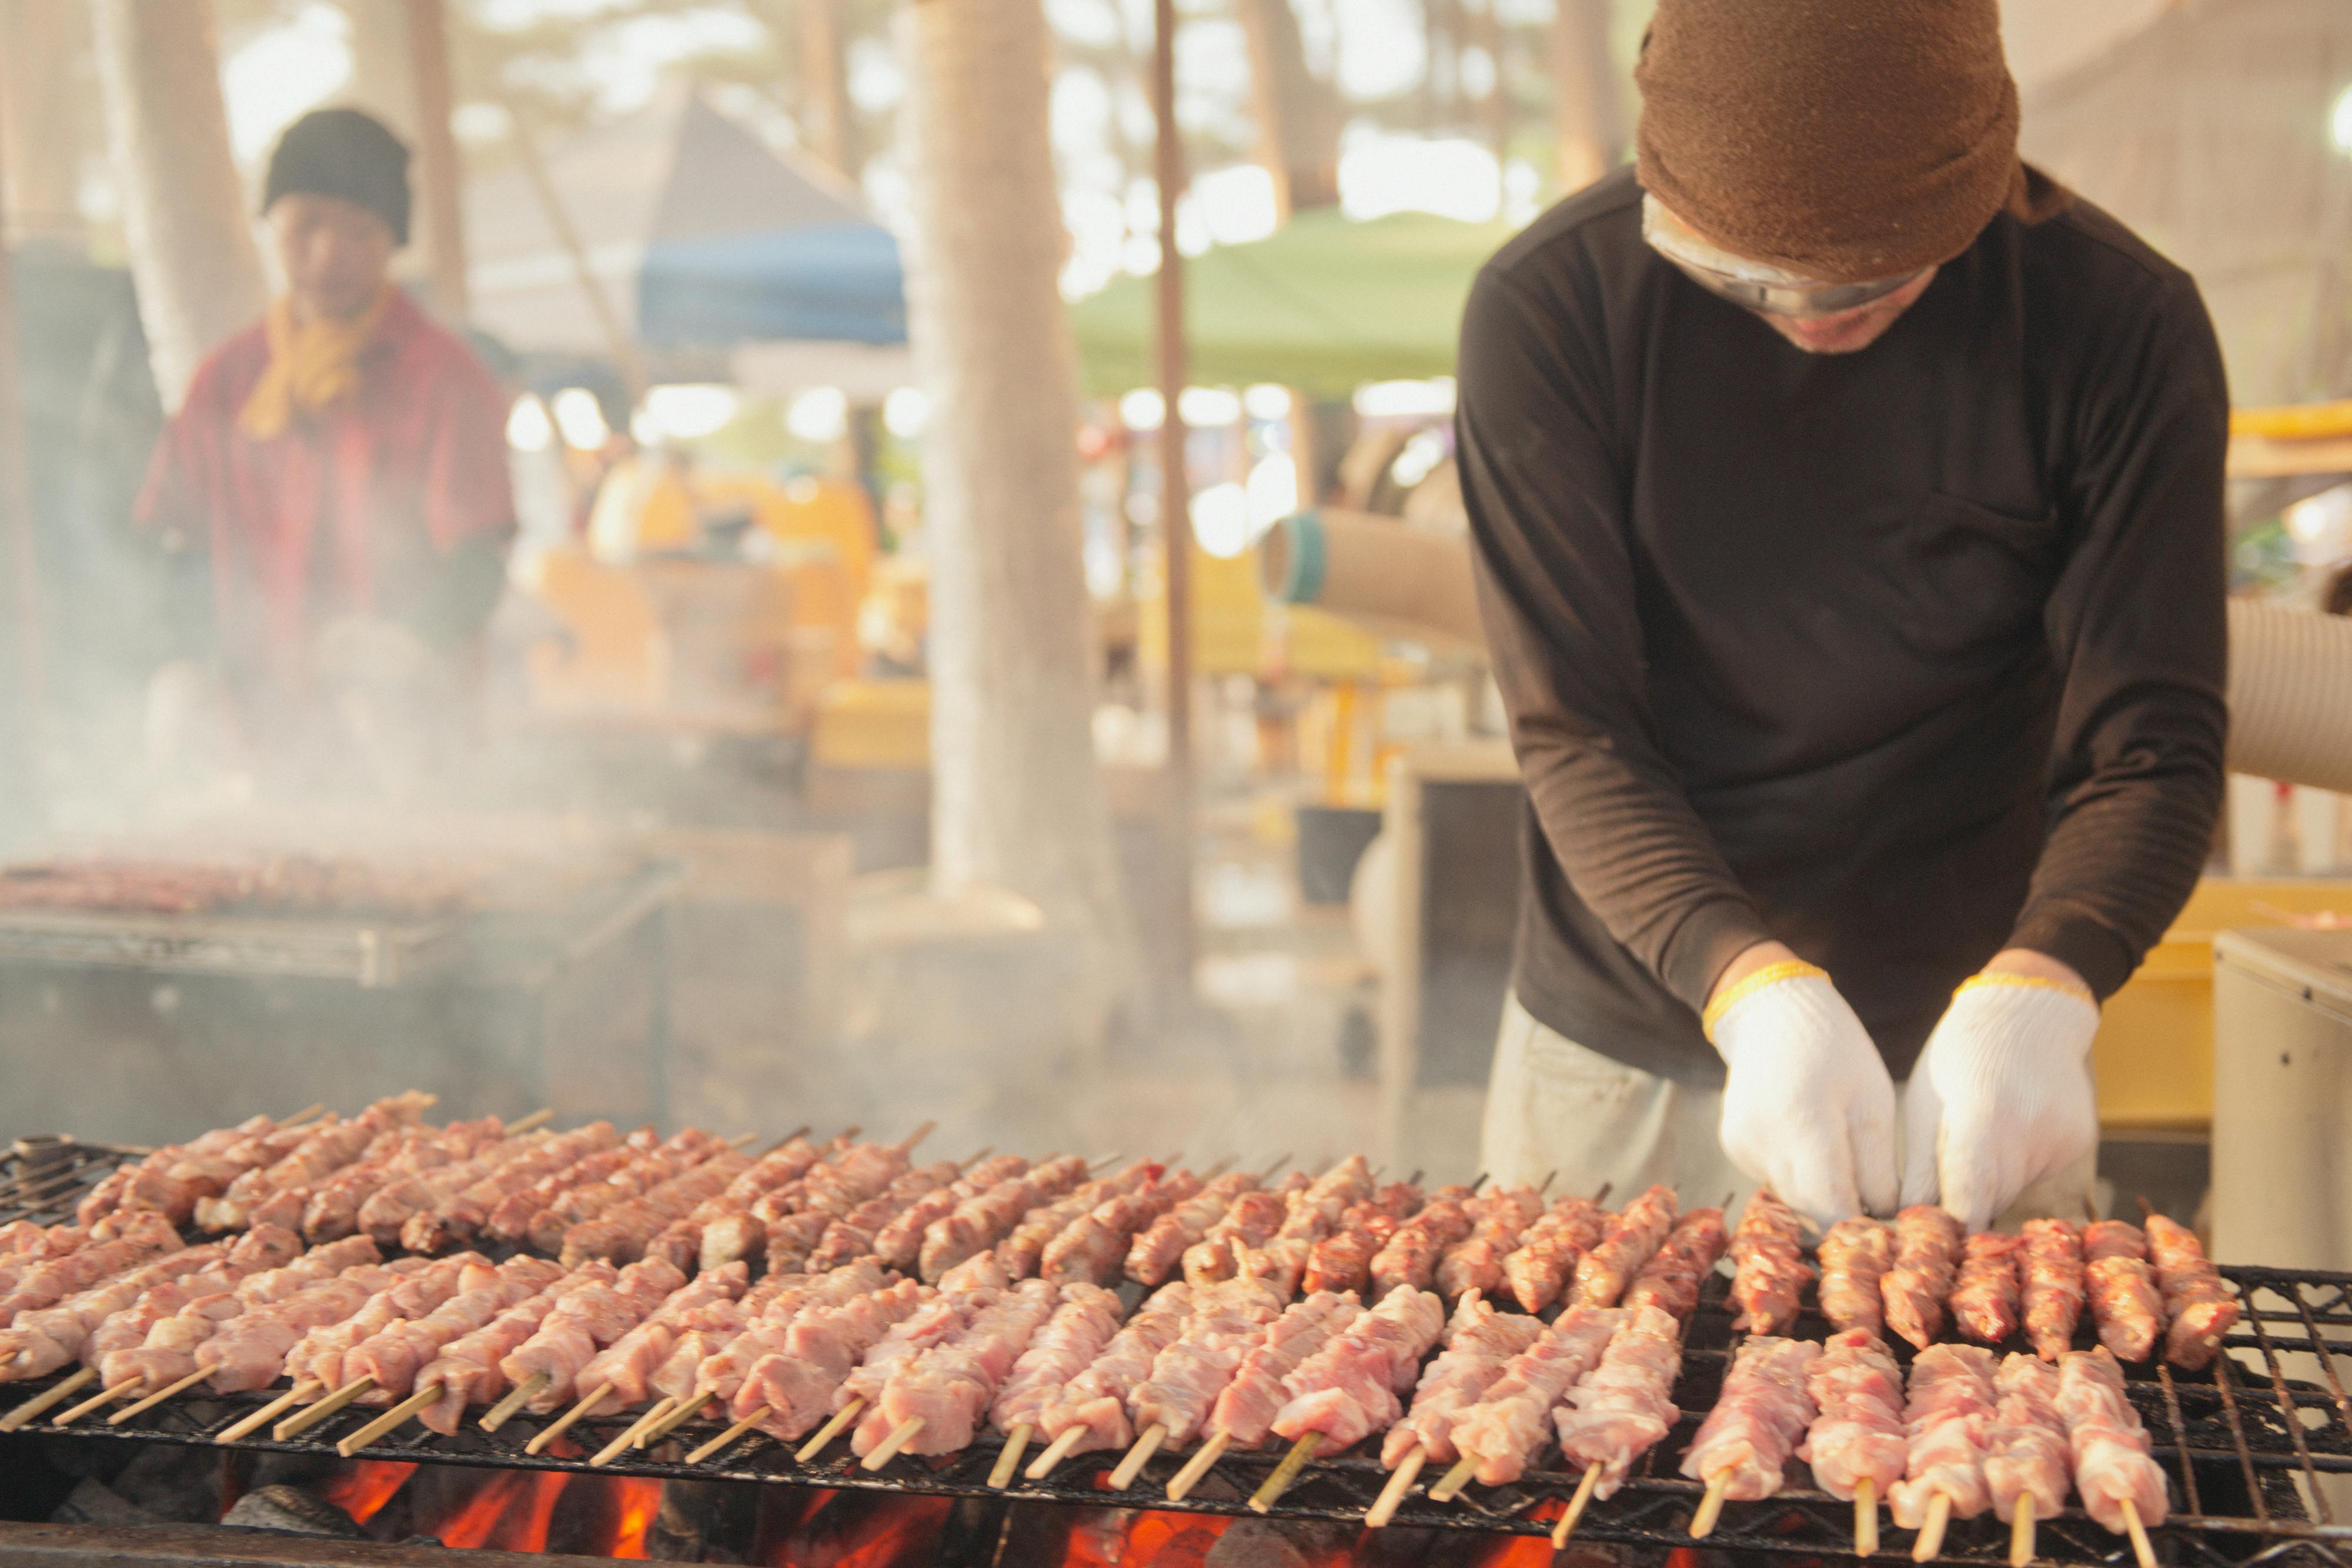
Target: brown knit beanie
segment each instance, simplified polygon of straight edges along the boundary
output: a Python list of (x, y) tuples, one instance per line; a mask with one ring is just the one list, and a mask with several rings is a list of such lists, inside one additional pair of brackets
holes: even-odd
[(1681, 220), (1729, 252), (1832, 284), (1879, 280), (1949, 260), (1964, 250), (2020, 186), (2018, 95), (2003, 57), (1996, 0), (1660, 0), (1635, 73), (1643, 99), (1637, 137), (1639, 182)]

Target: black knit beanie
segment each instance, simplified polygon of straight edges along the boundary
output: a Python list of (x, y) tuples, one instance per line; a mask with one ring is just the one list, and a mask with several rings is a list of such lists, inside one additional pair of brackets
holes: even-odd
[(284, 131), (270, 159), (261, 207), (265, 214), (280, 197), (297, 193), (339, 197), (377, 214), (391, 229), (396, 246), (407, 244), (412, 199), (407, 178), (408, 149), (382, 121), (356, 109), (325, 109), (305, 114)]

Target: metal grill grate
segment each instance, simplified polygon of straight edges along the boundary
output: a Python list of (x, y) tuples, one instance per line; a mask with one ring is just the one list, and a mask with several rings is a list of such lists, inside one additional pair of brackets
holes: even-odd
[[(2326, 1479), (2352, 1475), (2352, 1408), (2338, 1356), (2352, 1356), (2352, 1274), (2224, 1267), (2246, 1312), (2212, 1371), (2187, 1377), (2160, 1367), (2134, 1369), (2127, 1390), (2169, 1475), (2172, 1513), (2154, 1533), (2160, 1556), (2176, 1568), (2246, 1568), (2276, 1562), (2352, 1568), (2352, 1522), (2337, 1521)], [(689, 1424), (651, 1453), (635, 1452), (596, 1471), (586, 1461), (635, 1417), (587, 1418), (544, 1456), (522, 1451), (538, 1423), (520, 1417), (491, 1436), (469, 1423), (447, 1438), (412, 1425), (362, 1452), (371, 1458), (677, 1479), (747, 1481), (987, 1499), (1035, 1500), (1240, 1516), (1279, 1451), (1227, 1455), (1183, 1502), (1169, 1503), (1162, 1490), (1184, 1455), (1155, 1457), (1129, 1492), (1104, 1490), (1116, 1452), (1081, 1456), (1042, 1484), (1021, 1479), (1001, 1492), (985, 1484), (1000, 1448), (992, 1434), (961, 1453), (933, 1460), (899, 1457), (878, 1474), (859, 1469), (842, 1440), (814, 1465), (798, 1465), (786, 1447), (754, 1435), (698, 1467), (677, 1460), (717, 1430), (709, 1422)], [(1734, 1342), (1724, 1277), (1714, 1277), (1689, 1327), (1677, 1401), (1686, 1415), (1613, 1500), (1591, 1504), (1578, 1529), (1578, 1540), (1655, 1549), (1691, 1545), (1687, 1526), (1703, 1489), (1675, 1473), (1684, 1448), (1716, 1397)], [(1853, 1508), (1805, 1485), (1793, 1485), (1769, 1501), (1727, 1505), (1709, 1548), (1808, 1556), (1853, 1554)], [(1548, 1532), (1578, 1478), (1548, 1469), (1504, 1489), (1471, 1489), (1451, 1504), (1432, 1504), (1418, 1491), (1396, 1513), (1397, 1525), (1531, 1535)], [(1359, 1522), (1388, 1478), (1373, 1457), (1350, 1455), (1309, 1465), (1267, 1518)], [(70, 1429), (92, 1440), (184, 1442), (207, 1438), (271, 1397), (267, 1394), (169, 1401), (119, 1427), (94, 1419)], [(2128, 1563), (2130, 1547), (2073, 1508), (2038, 1529), (2039, 1561), (2082, 1564)], [(258, 1435), (231, 1447), (247, 1451), (333, 1457), (335, 1442), (377, 1413), (356, 1406), (288, 1443)], [(1940, 1562), (2006, 1563), (2009, 1530), (1989, 1517), (1952, 1524)], [(1887, 1526), (1878, 1560), (1908, 1561), (1911, 1535)], [(85, 1174), (109, 1169), (124, 1151), (91, 1149)], [(9, 1167), (0, 1164), (0, 1220), (13, 1217)], [(1794, 1332), (1817, 1337), (1827, 1325), (1809, 1319)], [(26, 1384), (7, 1393), (30, 1396), (41, 1385)]]
[(68, 1221), (83, 1193), (125, 1161), (141, 1157), (151, 1151), (142, 1148), (82, 1143), (68, 1139), (49, 1143), (31, 1155), (22, 1150), (0, 1148), (0, 1226), (23, 1220), (49, 1225)]

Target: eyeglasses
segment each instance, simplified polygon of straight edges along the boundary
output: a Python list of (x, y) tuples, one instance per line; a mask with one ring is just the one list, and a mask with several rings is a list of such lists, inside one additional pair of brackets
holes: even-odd
[(1821, 318), (1867, 305), (1893, 294), (1933, 269), (1921, 268), (1888, 278), (1848, 284), (1825, 284), (1767, 264), (1751, 261), (1721, 250), (1689, 228), (1652, 195), (1644, 193), (1642, 231), (1646, 243), (1696, 283), (1726, 300), (1760, 313), (1799, 319)]

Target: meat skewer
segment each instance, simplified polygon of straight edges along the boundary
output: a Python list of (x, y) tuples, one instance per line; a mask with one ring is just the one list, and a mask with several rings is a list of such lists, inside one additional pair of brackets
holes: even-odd
[[(575, 1165), (583, 1157), (609, 1148), (618, 1142), (618, 1132), (608, 1123), (600, 1122), (541, 1141), (518, 1157), (496, 1166), (431, 1209), (412, 1216), (402, 1225), (401, 1242), (412, 1253), (431, 1254), (475, 1240), (498, 1206), (512, 1194), (530, 1189), (543, 1177)], [(525, 1123), (518, 1123), (509, 1133), (525, 1130)]]
[(1281, 1318), (1286, 1301), (1277, 1288), (1257, 1278), (1243, 1277), (1195, 1291), (1192, 1309), (1177, 1338), (1155, 1356), (1148, 1377), (1128, 1395), (1129, 1416), (1139, 1434), (1110, 1478), (1111, 1490), (1125, 1490), (1152, 1454), (1162, 1447), (1181, 1448), (1191, 1443), (1250, 1349), (1262, 1339), (1266, 1326)]
[(1966, 1232), (1958, 1218), (1935, 1205), (1913, 1205), (1900, 1211), (1895, 1221), (1896, 1257), (1881, 1281), (1885, 1326), (1917, 1348), (1925, 1349), (1938, 1338), (1945, 1322), (1945, 1304), (1952, 1290)]
[[(842, 1146), (801, 1178), (753, 1200), (750, 1214), (764, 1222), (762, 1244), (768, 1273), (805, 1271), (834, 1225), (892, 1187), (910, 1172), (912, 1139), (900, 1145), (858, 1144)], [(706, 1243), (703, 1249), (705, 1267), (711, 1261), (713, 1249)], [(706, 1237), (726, 1221), (724, 1217), (706, 1228)], [(931, 1130), (927, 1124), (917, 1138)]]
[(1750, 1336), (1740, 1344), (1716, 1405), (1696, 1434), (1681, 1465), (1681, 1474), (1706, 1483), (1706, 1494), (1689, 1527), (1694, 1539), (1711, 1533), (1725, 1500), (1760, 1500), (1780, 1490), (1786, 1463), (1817, 1413), (1808, 1385), (1809, 1369), (1822, 1353), (1819, 1345), (1774, 1336)]
[(2128, 1534), (2141, 1568), (2154, 1568), (2155, 1557), (2145, 1530), (2164, 1521), (2168, 1508), (2168, 1491), (2163, 1474), (2150, 1456), (2147, 1433), (2126, 1396), (2121, 1365), (2105, 1345), (2089, 1352), (2068, 1351), (2059, 1358), (2056, 1407), (2065, 1424), (2076, 1489), (2092, 1518), (2112, 1532)]
[[(124, 1164), (83, 1197), (76, 1207), (77, 1221), (87, 1226), (123, 1209), (150, 1211), (163, 1215), (175, 1226), (191, 1218), (198, 1200), (219, 1193), (244, 1172), (273, 1161), (296, 1147), (308, 1134), (302, 1125), (317, 1113), (316, 1110), (283, 1124), (257, 1115), (234, 1127), (211, 1131), (186, 1144), (165, 1145), (134, 1163)], [(420, 1097), (419, 1110), (431, 1106), (433, 1097)]]
[(1302, 1173), (1294, 1172), (1284, 1185), (1243, 1192), (1201, 1240), (1186, 1249), (1181, 1260), (1184, 1281), (1197, 1288), (1236, 1277), (1244, 1252), (1267, 1242), (1288, 1218), (1288, 1196), (1311, 1185)]
[(1421, 1209), (1402, 1224), (1370, 1263), (1369, 1281), (1372, 1293), (1383, 1300), (1401, 1286), (1425, 1292), (1435, 1281), (1436, 1268), (1447, 1248), (1469, 1236), (1475, 1222), (1468, 1205), (1475, 1201), (1471, 1186), (1449, 1186), (1433, 1192)]
[(560, 1252), (570, 1229), (616, 1207), (715, 1155), (723, 1145), (713, 1134), (690, 1127), (637, 1154), (601, 1177), (565, 1187), (521, 1224), (519, 1239), (543, 1254)]
[(303, 1406), (273, 1427), (273, 1437), (282, 1442), (321, 1422), (354, 1400), (371, 1385), (366, 1378), (343, 1379), (341, 1372), (345, 1353), (383, 1329), (411, 1317), (425, 1315), (459, 1292), (496, 1281), (489, 1260), (477, 1253), (463, 1252), (426, 1263), (378, 1290), (350, 1314), (313, 1324), (284, 1353), (279, 1368), (291, 1385), (289, 1394), (275, 1405)]
[[(1432, 1501), (1448, 1501), (1473, 1478), (1490, 1487), (1516, 1480), (1544, 1445), (1550, 1413), (1576, 1383), (1594, 1367), (1626, 1315), (1622, 1310), (1570, 1307), (1500, 1365), (1496, 1375), (1451, 1423), (1444, 1440), (1454, 1451), (1454, 1468), (1428, 1493)], [(1381, 1458), (1401, 1472), (1413, 1466), (1412, 1454), (1399, 1447), (1393, 1428)], [(1412, 1483), (1392, 1478), (1390, 1486), (1400, 1499)]]
[(1823, 1237), (1818, 1249), (1821, 1275), (1819, 1297), (1822, 1313), (1836, 1330), (1860, 1330), (1876, 1336), (1886, 1327), (1881, 1285), (1895, 1257), (1895, 1230), (1883, 1221), (1863, 1215), (1838, 1221)]
[[(361, 1208), (380, 1190), (397, 1186), (433, 1170), (475, 1159), (498, 1140), (481, 1138), (473, 1125), (457, 1123), (443, 1128), (417, 1125), (402, 1128), (391, 1141), (381, 1140), (359, 1159), (313, 1185), (303, 1202), (299, 1224), (306, 1237), (316, 1244), (341, 1239), (359, 1230)], [(538, 1151), (608, 1147), (618, 1136), (609, 1124), (598, 1122), (539, 1142)]]
[(637, 1446), (648, 1447), (713, 1403), (729, 1406), (760, 1362), (789, 1348), (793, 1326), (814, 1311), (840, 1306), (879, 1291), (896, 1281), (869, 1258), (819, 1273), (771, 1275), (734, 1302), (714, 1304), (678, 1336), (646, 1381), (649, 1393), (667, 1396), (673, 1406)]
[(1404, 1183), (1392, 1183), (1380, 1188), (1372, 1197), (1349, 1206), (1328, 1234), (1313, 1243), (1298, 1289), (1306, 1293), (1360, 1291), (1370, 1287), (1371, 1262), (1408, 1218), (1419, 1209), (1423, 1200), (1419, 1188)]
[(1288, 1399), (1272, 1424), (1273, 1434), (1293, 1440), (1293, 1448), (1248, 1501), (1252, 1511), (1265, 1514), (1318, 1451), (1338, 1452), (1390, 1424), (1402, 1413), (1397, 1394), (1412, 1385), (1420, 1361), (1442, 1333), (1446, 1322), (1442, 1300), (1431, 1292), (1401, 1283), (1286, 1376), (1282, 1386)]
[(1628, 1307), (1654, 1306), (1678, 1320), (1686, 1320), (1696, 1308), (1706, 1279), (1712, 1273), (1727, 1245), (1723, 1208), (1704, 1207), (1683, 1214), (1622, 1296), (1622, 1303)]
[(1118, 1295), (1107, 1290), (1066, 1289), (1061, 1305), (1034, 1338), (998, 1392), (990, 1410), (991, 1422), (1005, 1437), (1005, 1444), (990, 1475), (989, 1485), (1000, 1489), (1009, 1485), (1045, 1408), (1060, 1397), (1063, 1387), (1095, 1361), (1118, 1331), (1123, 1313)]
[(2200, 1371), (2213, 1361), (2226, 1334), (2242, 1315), (2239, 1302), (2205, 1254), (2194, 1232), (2160, 1214), (2148, 1214), (2145, 1234), (2168, 1322), (2164, 1354), (2168, 1363), (2188, 1371)]
[(960, 1202), (954, 1209), (927, 1225), (917, 1262), (923, 1279), (936, 1281), (950, 1268), (1005, 1238), (1031, 1209), (1072, 1190), (1087, 1179), (1087, 1162), (1075, 1155), (1041, 1164)]
[[(192, 1217), (202, 1228), (215, 1231), (246, 1228), (258, 1205), (290, 1189), (304, 1189), (296, 1203), (307, 1200), (309, 1186), (363, 1155), (384, 1134), (415, 1124), (425, 1109), (424, 1095), (406, 1094), (376, 1101), (348, 1121), (329, 1113), (324, 1121), (308, 1129), (299, 1142), (268, 1164), (250, 1166), (229, 1182), (218, 1194), (195, 1199)], [(477, 1123), (457, 1124), (448, 1131), (490, 1140), (506, 1134), (498, 1118), (489, 1117)]]
[(1130, 1245), (1123, 1269), (1126, 1279), (1149, 1288), (1157, 1288), (1181, 1263), (1185, 1250), (1202, 1239), (1241, 1194), (1260, 1186), (1259, 1178), (1245, 1173), (1234, 1173), (1212, 1179), (1198, 1194), (1179, 1202), (1137, 1234)]
[(1148, 1380), (1159, 1355), (1180, 1337), (1197, 1301), (1194, 1286), (1173, 1281), (1148, 1297), (1085, 1370), (1066, 1383), (1058, 1396), (1041, 1410), (1036, 1427), (1050, 1441), (1024, 1473), (1032, 1480), (1045, 1479), (1070, 1453), (1128, 1446), (1134, 1435), (1126, 1406), (1129, 1396)]
[(1556, 1550), (1564, 1546), (1591, 1498), (1613, 1496), (1639, 1458), (1665, 1437), (1680, 1416), (1671, 1397), (1680, 1368), (1679, 1324), (1656, 1309), (1639, 1309), (1623, 1315), (1593, 1371), (1576, 1381), (1552, 1416), (1561, 1451), (1570, 1465), (1583, 1464), (1582, 1479), (1551, 1536)]
[(2022, 1288), (2019, 1270), (2023, 1239), (1990, 1231), (1967, 1236), (1963, 1255), (1948, 1305), (1955, 1325), (1966, 1338), (1995, 1347), (2006, 1342), (2020, 1327)]
[[(915, 1270), (928, 1226), (951, 1214), (960, 1205), (1030, 1169), (1028, 1161), (1016, 1155), (999, 1155), (982, 1160), (948, 1187), (927, 1193), (877, 1230), (871, 1250), (884, 1267), (905, 1272)], [(706, 1267), (709, 1242), (706, 1239)]]
[(2085, 1276), (2081, 1231), (2073, 1222), (2059, 1218), (2036, 1218), (2022, 1225), (2021, 1292), (2023, 1325), (2038, 1356), (2052, 1364), (2071, 1345), (2085, 1299)]
[(723, 1218), (745, 1214), (761, 1197), (803, 1180), (824, 1157), (825, 1152), (808, 1141), (809, 1127), (803, 1125), (776, 1143), (752, 1161), (720, 1191), (702, 1202), (693, 1211), (672, 1221), (646, 1245), (646, 1254), (662, 1256), (682, 1272), (693, 1272), (701, 1255), (704, 1230)]
[(548, 1208), (567, 1192), (602, 1181), (661, 1144), (652, 1124), (642, 1125), (623, 1137), (607, 1123), (598, 1123), (578, 1131), (597, 1134), (603, 1145), (537, 1177), (532, 1182), (500, 1197), (482, 1220), (480, 1234), (495, 1240), (517, 1243), (524, 1239), (533, 1218)]
[(2085, 1228), (2083, 1239), (2085, 1285), (2100, 1343), (2126, 1363), (2144, 1362), (2152, 1354), (2164, 1326), (2162, 1296), (2147, 1260), (2147, 1239), (2139, 1228), (2123, 1220), (2096, 1220)]
[(771, 1291), (765, 1283), (743, 1299), (744, 1328), (698, 1362), (693, 1373), (693, 1385), (701, 1394), (721, 1401), (734, 1418), (732, 1425), (688, 1457), (696, 1464), (757, 1427), (780, 1441), (795, 1441), (825, 1418), (837, 1386), (856, 1367), (861, 1355), (911, 1318), (934, 1307), (940, 1293), (926, 1286), (886, 1273), (869, 1258)]
[(1431, 1460), (1455, 1466), (1431, 1492), (1432, 1500), (1447, 1500), (1467, 1481), (1476, 1462), (1455, 1445), (1458, 1427), (1525, 1352), (1549, 1333), (1545, 1324), (1529, 1315), (1497, 1312), (1475, 1287), (1464, 1292), (1442, 1335), (1443, 1350), (1422, 1373), (1407, 1412), (1386, 1429), (1381, 1458), (1392, 1478), (1366, 1520), (1369, 1528), (1382, 1525), (1396, 1505), (1418, 1473)]
[(1654, 1185), (1612, 1217), (1601, 1240), (1576, 1261), (1570, 1300), (1576, 1304), (1601, 1307), (1615, 1305), (1626, 1288), (1669, 1234), (1678, 1213), (1678, 1203), (1671, 1188)]
[(1474, 1290), (1483, 1296), (1494, 1294), (1504, 1283), (1504, 1262), (1517, 1249), (1525, 1232), (1546, 1212), (1538, 1188), (1522, 1184), (1495, 1185), (1465, 1206), (1473, 1221), (1469, 1235), (1445, 1248), (1435, 1270), (1435, 1285), (1439, 1294), (1456, 1301)]
[(939, 1456), (969, 1445), (1000, 1386), (1039, 1327), (1060, 1302), (1062, 1288), (1041, 1279), (1025, 1280), (983, 1306), (959, 1333), (900, 1363), (886, 1380), (853, 1431), (852, 1445), (866, 1471), (878, 1470), (900, 1451)]
[(1999, 1402), (1986, 1435), (1985, 1477), (1996, 1515), (2011, 1524), (2011, 1568), (2025, 1568), (2034, 1556), (2034, 1529), (2037, 1519), (2058, 1515), (2072, 1487), (2072, 1460), (2065, 1423), (2056, 1407), (2061, 1380), (2057, 1367), (2033, 1357), (2015, 1354), (2005, 1357), (1994, 1379)]
[(530, 1335), (503, 1354), (498, 1368), (513, 1391), (481, 1419), (482, 1430), (495, 1432), (519, 1410), (551, 1415), (576, 1396), (576, 1376), (597, 1354), (643, 1321), (687, 1282), (682, 1273), (666, 1259), (644, 1259), (621, 1270), (609, 1284), (598, 1281), (564, 1295)]
[(1037, 1276), (1054, 1284), (1087, 1283), (1106, 1287), (1118, 1280), (1134, 1236), (1177, 1203), (1200, 1192), (1202, 1180), (1188, 1171), (1178, 1170), (1154, 1176), (1135, 1190), (1106, 1199), (1074, 1218), (1045, 1245), (1037, 1265)]
[(1354, 1293), (1317, 1292), (1291, 1304), (1247, 1351), (1202, 1426), (1202, 1444), (1167, 1486), (1170, 1500), (1181, 1501), (1229, 1448), (1255, 1448), (1263, 1445), (1287, 1400), (1285, 1385), (1291, 1373), (1352, 1325), (1365, 1311)]
[(1940, 1343), (1925, 1348), (1912, 1363), (1905, 1413), (1908, 1439), (1905, 1479), (1890, 1487), (1888, 1503), (1896, 1525), (1918, 1531), (1913, 1551), (1914, 1561), (1924, 1563), (1937, 1555), (1950, 1518), (1974, 1518), (1989, 1509), (1991, 1500), (1985, 1469), (1989, 1438), (1988, 1426), (1997, 1407), (1993, 1352), (1979, 1346)]
[(592, 1259), (601, 1258), (618, 1264), (635, 1260), (664, 1229), (722, 1191), (751, 1165), (751, 1158), (735, 1149), (722, 1148), (707, 1158), (595, 1217), (574, 1225), (565, 1232), (558, 1256), (567, 1268), (575, 1268)]
[[(910, 1170), (895, 1179), (878, 1194), (864, 1201), (831, 1222), (807, 1257), (808, 1270), (822, 1272), (871, 1254), (875, 1236), (882, 1227), (928, 1194), (951, 1186), (965, 1166), (953, 1160), (940, 1160)], [(969, 1163), (976, 1165), (985, 1153)]]
[(1727, 1246), (1736, 1270), (1729, 1296), (1740, 1310), (1731, 1324), (1734, 1331), (1783, 1336), (1795, 1322), (1804, 1288), (1814, 1277), (1814, 1271), (1802, 1259), (1802, 1222), (1795, 1212), (1767, 1187), (1752, 1194)]
[(1856, 1555), (1866, 1558), (1876, 1553), (1878, 1539), (1877, 1500), (1905, 1477), (1908, 1457), (1903, 1373), (1882, 1339), (1864, 1329), (1848, 1329), (1830, 1336), (1807, 1375), (1807, 1385), (1818, 1411), (1796, 1456), (1809, 1463), (1817, 1484), (1831, 1496), (1854, 1504)]
[(700, 1272), (692, 1281), (666, 1299), (660, 1306), (590, 1358), (574, 1375), (574, 1384), (586, 1389), (578, 1401), (526, 1443), (525, 1452), (536, 1456), (579, 1421), (604, 1407), (626, 1408), (644, 1400), (649, 1377), (696, 1312), (737, 1300), (748, 1290), (748, 1269), (738, 1261)]

